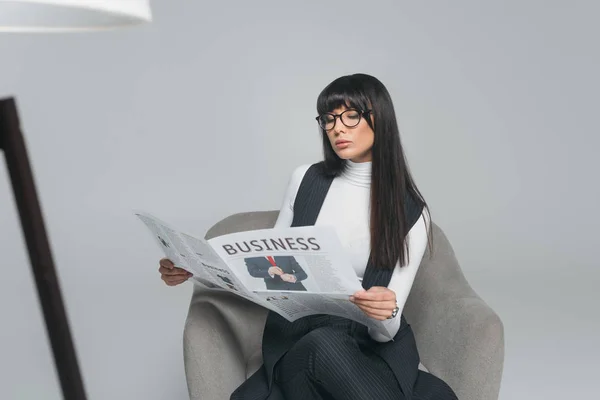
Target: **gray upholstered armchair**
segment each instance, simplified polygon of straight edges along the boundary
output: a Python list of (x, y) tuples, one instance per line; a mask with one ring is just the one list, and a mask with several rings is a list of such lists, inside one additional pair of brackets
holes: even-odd
[[(421, 368), (445, 380), (456, 392), (460, 400), (498, 400), (504, 361), (504, 329), (500, 318), (474, 291), (465, 279), (449, 242), (440, 228), (433, 223), (433, 258), (429, 248), (425, 254), (405, 308), (404, 313), (415, 334), (421, 359)], [(221, 290), (203, 289), (195, 285), (184, 330), (184, 361), (190, 400), (226, 400), (234, 389), (261, 366), (262, 361), (261, 350), (262, 331), (267, 314), (266, 310), (242, 298)], [(206, 234), (207, 239), (229, 233), (273, 227), (277, 217), (277, 211), (259, 211), (232, 215), (215, 224)]]

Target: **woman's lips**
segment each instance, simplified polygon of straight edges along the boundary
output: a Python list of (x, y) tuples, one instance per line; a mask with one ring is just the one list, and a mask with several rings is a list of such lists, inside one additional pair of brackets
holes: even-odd
[(343, 140), (339, 140), (335, 142), (336, 147), (342, 149), (347, 147), (352, 143), (349, 141)]

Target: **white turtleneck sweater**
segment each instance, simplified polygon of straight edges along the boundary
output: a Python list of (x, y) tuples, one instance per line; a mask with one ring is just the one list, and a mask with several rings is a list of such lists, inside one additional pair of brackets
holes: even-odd
[[(348, 252), (352, 261), (352, 265), (358, 277), (362, 279), (370, 252), (369, 212), (370, 204), (371, 162), (355, 163), (347, 159), (348, 166), (345, 172), (334, 179), (325, 199), (315, 225), (328, 225), (334, 228), (344, 249)], [(424, 211), (407, 235), (410, 262), (401, 268), (398, 262), (395, 268), (388, 287), (395, 292), (399, 310), (397, 318), (383, 321), (394, 337), (400, 327), (400, 316), (402, 312), (427, 245), (427, 231), (430, 225)], [(290, 227), (293, 219), (293, 206), (296, 194), (303, 177), (310, 165), (302, 165), (294, 170), (288, 185), (280, 212), (275, 227)], [(378, 332), (369, 330), (370, 336), (375, 340), (382, 342), (389, 341), (387, 337)]]

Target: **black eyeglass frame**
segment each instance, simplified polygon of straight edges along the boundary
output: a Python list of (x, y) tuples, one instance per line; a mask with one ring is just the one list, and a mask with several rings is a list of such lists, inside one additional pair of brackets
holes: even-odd
[[(362, 117), (365, 117), (373, 111), (370, 109), (366, 110), (362, 110), (351, 108), (346, 110), (339, 114), (325, 113), (320, 115), (315, 118), (320, 128), (326, 131), (332, 130), (335, 126), (338, 118), (346, 127), (351, 128), (357, 126), (360, 122)], [(358, 112), (359, 116), (358, 122), (354, 125), (349, 125), (345, 124), (342, 120), (342, 115), (351, 111)], [(329, 129), (324, 128), (321, 124), (320, 119), (325, 115), (330, 115), (334, 118), (333, 122), (333, 126)]]

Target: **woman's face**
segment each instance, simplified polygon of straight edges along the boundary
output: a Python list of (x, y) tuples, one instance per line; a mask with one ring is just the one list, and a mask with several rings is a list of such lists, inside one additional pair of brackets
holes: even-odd
[[(348, 127), (342, 123), (339, 117), (336, 118), (335, 126), (330, 130), (326, 132), (334, 152), (342, 159), (348, 159), (357, 163), (372, 161), (372, 154), (371, 150), (374, 142), (374, 133), (365, 119), (365, 116), (361, 116), (360, 121), (355, 127)], [(345, 105), (332, 111), (332, 113), (338, 115), (347, 109)], [(367, 118), (371, 117), (368, 114)]]

